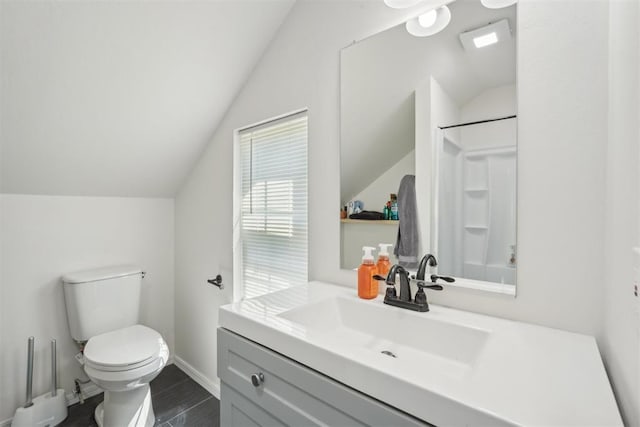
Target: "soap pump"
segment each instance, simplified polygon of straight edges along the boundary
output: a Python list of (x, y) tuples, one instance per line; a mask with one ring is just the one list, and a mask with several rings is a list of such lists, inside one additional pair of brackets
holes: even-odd
[(393, 246), (392, 244), (380, 243), (379, 246), (379, 251), (377, 263), (376, 265), (377, 269), (377, 274), (386, 278), (387, 275), (391, 267), (391, 264), (389, 260), (389, 248)]
[(377, 297), (378, 293), (378, 281), (372, 277), (377, 274), (377, 269), (374, 263), (374, 258), (372, 252), (376, 249), (373, 247), (365, 246), (362, 248), (364, 253), (362, 259), (362, 263), (358, 269), (358, 297), (365, 299), (372, 299)]

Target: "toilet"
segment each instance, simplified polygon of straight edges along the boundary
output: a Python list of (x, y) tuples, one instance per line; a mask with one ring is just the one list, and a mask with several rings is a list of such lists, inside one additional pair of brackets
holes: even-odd
[(139, 309), (141, 286), (144, 273), (140, 268), (132, 265), (122, 265), (69, 273), (62, 277), (68, 322), (72, 338), (83, 348), (84, 370), (88, 377), (104, 391), (104, 401), (96, 408), (95, 417), (97, 424), (101, 427), (149, 427), (154, 425), (155, 420), (149, 384), (163, 369), (169, 357), (168, 346), (160, 334), (152, 328), (139, 324)]

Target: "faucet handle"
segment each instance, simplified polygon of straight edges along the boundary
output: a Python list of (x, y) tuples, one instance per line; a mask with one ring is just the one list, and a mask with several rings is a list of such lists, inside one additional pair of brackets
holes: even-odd
[(418, 291), (416, 293), (414, 301), (417, 304), (426, 306), (428, 312), (428, 306), (426, 294), (424, 291), (425, 288), (428, 289), (440, 291), (444, 288), (438, 284), (429, 284), (429, 282), (417, 281), (416, 283), (418, 287)]
[(437, 280), (440, 279), (445, 281), (449, 283), (451, 283), (455, 282), (455, 279), (453, 277), (443, 276), (439, 276), (435, 274), (433, 274), (430, 276), (432, 284), (433, 283), (436, 283)]
[(396, 288), (394, 283), (391, 283), (387, 282), (387, 278), (384, 277), (380, 275), (377, 274), (373, 276), (373, 280), (384, 281), (387, 286), (386, 293), (385, 292), (386, 297), (391, 298), (396, 298), (397, 296)]
[(417, 285), (420, 290), (424, 289), (428, 289), (440, 291), (444, 289), (441, 285), (437, 284), (429, 284), (429, 282), (419, 281), (417, 281)]

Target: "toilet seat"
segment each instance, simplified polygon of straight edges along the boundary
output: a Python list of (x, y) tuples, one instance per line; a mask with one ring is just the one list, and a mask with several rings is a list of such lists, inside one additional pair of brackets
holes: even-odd
[(154, 365), (155, 361), (163, 356), (167, 351), (167, 346), (160, 334), (154, 330), (142, 325), (131, 326), (92, 337), (88, 342), (84, 350), (85, 367), (104, 372), (119, 372), (136, 371), (149, 365)]

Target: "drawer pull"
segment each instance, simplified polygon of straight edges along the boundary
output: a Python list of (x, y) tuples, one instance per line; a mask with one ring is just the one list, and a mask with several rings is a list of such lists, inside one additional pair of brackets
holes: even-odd
[(258, 387), (263, 384), (264, 380), (264, 376), (263, 373), (256, 373), (251, 375), (251, 381), (254, 386), (254, 387)]

